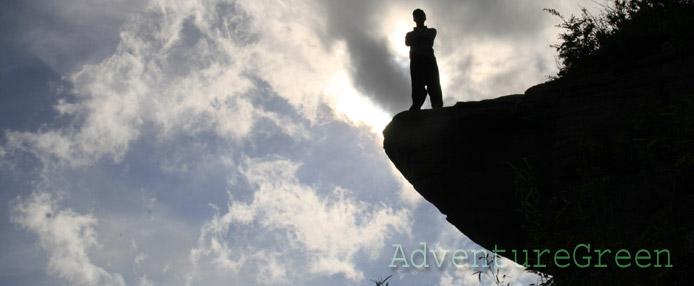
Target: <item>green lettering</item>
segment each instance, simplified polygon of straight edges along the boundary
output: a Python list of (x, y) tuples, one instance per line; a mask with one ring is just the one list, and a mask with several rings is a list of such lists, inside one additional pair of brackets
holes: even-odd
[(586, 264), (579, 264), (577, 260), (576, 259), (576, 254), (577, 250), (581, 247), (585, 248), (587, 253), (591, 252), (590, 251), (590, 244), (578, 244), (574, 249), (572, 254), (574, 263), (580, 268), (585, 268), (589, 266), (590, 264), (591, 257), (589, 256), (583, 256), (582, 258), (587, 260)]
[[(455, 267), (464, 267), (468, 266), (468, 263), (463, 264), (462, 266), (457, 264), (456, 260), (462, 259), (466, 259), (468, 258), (467, 254), (468, 253), (461, 249), (459, 249), (455, 251), (452, 256), (452, 261)], [(461, 253), (465, 256), (463, 257), (458, 256), (458, 253)]]
[[(523, 249), (523, 251), (525, 254), (525, 260), (523, 264), (520, 264), (524, 267), (530, 267), (529, 263), (528, 262), (529, 258), (528, 255), (528, 251), (527, 249)], [(514, 255), (514, 262), (515, 260), (517, 264), (518, 262), (517, 251), (516, 249), (512, 249), (511, 251)]]
[(670, 268), (674, 266), (671, 264), (670, 263), (670, 253), (668, 249), (659, 250), (655, 249), (656, 257), (656, 265), (655, 263), (654, 267), (662, 267), (662, 265), (660, 263), (660, 253), (666, 252), (667, 254), (667, 263), (665, 266), (666, 268)]
[[(506, 251), (503, 249), (498, 249), (496, 243), (494, 246), (493, 253), (496, 254), (503, 253)], [(497, 268), (501, 268), (506, 267), (507, 264), (499, 264), (499, 260), (501, 259), (495, 259), (495, 265)]]
[(598, 257), (597, 261), (598, 263), (593, 267), (600, 268), (606, 268), (607, 266), (606, 264), (602, 264), (601, 259), (603, 254), (604, 255), (606, 253), (611, 253), (611, 250), (608, 249), (601, 251), (598, 249), (596, 249), (595, 252), (598, 253)]
[(536, 249), (533, 251), (537, 253), (537, 264), (533, 266), (536, 267), (546, 267), (546, 265), (540, 263), (541, 259), (541, 255), (545, 253), (549, 253), (551, 251), (547, 249), (540, 251), (537, 249)]
[(443, 252), (443, 256), (440, 262), (436, 254), (437, 250), (433, 250), (433, 249), (429, 251), (433, 254), (438, 267), (440, 268), (445, 258), (447, 252), (449, 252), (449, 250), (443, 250), (440, 252)]
[[(392, 246), (396, 248), (394, 254), (393, 258), (390, 265), (388, 266), (391, 268), (398, 267), (395, 265), (395, 261), (403, 261), (404, 263), (405, 264), (401, 267), (409, 267), (402, 247), (401, 244), (392, 244)], [(397, 256), (398, 252), (398, 249), (402, 256), (403, 257), (399, 258)]]
[[(477, 254), (481, 252), (484, 253), (487, 251), (483, 250), (478, 249), (476, 250), (474, 249), (469, 250), (473, 253), (474, 261), (474, 265), (473, 263), (472, 267), (480, 267), (477, 265), (477, 261), (478, 259)], [(488, 266), (487, 264), (486, 266)]]
[[(554, 258), (554, 262), (557, 267), (561, 268), (565, 268), (569, 266), (571, 264), (569, 263), (563, 264), (563, 265), (558, 262), (559, 259), (563, 259), (567, 260), (570, 258), (569, 253), (567, 250), (563, 249), (559, 249), (559, 250), (555, 252)], [(564, 253), (566, 255), (560, 256), (559, 256), (560, 253)]]
[[(651, 257), (650, 252), (644, 249), (639, 249), (641, 250), (638, 250), (634, 259), (637, 266), (641, 268), (645, 268), (650, 266), (652, 264), (650, 263), (646, 264), (642, 264), (638, 261), (641, 259), (646, 259), (650, 261)], [(641, 256), (640, 254), (644, 252), (645, 256)]]
[[(632, 264), (630, 263), (629, 263), (625, 265), (620, 263), (619, 259), (626, 259), (630, 260), (631, 258), (630, 253), (625, 249), (621, 249), (615, 253), (615, 262), (618, 267), (623, 268), (629, 267)], [(619, 255), (622, 253), (626, 253), (626, 256)]]
[[(429, 267), (429, 266), (426, 262), (426, 242), (420, 242), (420, 245), (423, 245), (423, 249), (419, 249), (415, 250), (411, 253), (410, 260), (411, 264), (415, 267), (418, 268), (425, 267)], [(414, 255), (417, 253), (421, 253), (423, 258), (423, 260), (421, 264), (416, 264), (414, 260)]]

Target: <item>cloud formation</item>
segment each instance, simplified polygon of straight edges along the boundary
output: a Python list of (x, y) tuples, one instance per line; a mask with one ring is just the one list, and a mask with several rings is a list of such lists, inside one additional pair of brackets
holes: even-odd
[[(327, 282), (333, 284), (358, 283), (390, 270), (382, 260), (392, 240), (417, 243), (420, 238), (456, 245), (460, 240), (439, 238), (437, 233), (452, 232), (436, 209), (424, 202), (386, 160), (377, 134), (393, 114), (409, 106), (408, 60), (402, 44), (405, 31), (411, 29), (410, 13), (415, 1), (335, 1), (171, 0), (90, 2), (63, 0), (45, 4), (29, 0), (19, 11), (28, 17), (13, 17), (22, 36), (12, 45), (24, 48), (43, 63), (35, 66), (63, 78), (46, 83), (43, 100), (51, 103), (57, 117), (34, 129), (6, 127), (0, 149), (0, 185), (14, 200), (6, 220), (35, 236), (47, 256), (48, 282), (54, 277), (73, 285), (151, 285), (184, 284), (227, 285), (229, 281), (275, 285)], [(546, 39), (554, 37), (551, 25), (540, 9), (560, 1), (479, 1), (431, 1), (423, 7), (440, 34), (435, 47), (444, 78), (446, 103), (499, 96), (507, 92), (517, 92), (543, 79), (554, 67)], [(456, 273), (445, 276), (421, 273), (424, 281), (466, 281)], [(15, 235), (2, 242), (5, 249), (17, 243)], [(3, 232), (18, 233), (3, 224)]]
[[(381, 34), (380, 27), (381, 18), (385, 13), (381, 13), (388, 7), (387, 3), (380, 1), (372, 1), (360, 0), (358, 1), (324, 1), (327, 22), (326, 27), (331, 41), (344, 41), (349, 54), (350, 63), (349, 68), (350, 74), (357, 88), (389, 112), (396, 112), (409, 105), (409, 74), (398, 65), (389, 48), (386, 35)], [(404, 45), (404, 34), (402, 42)]]
[[(43, 130), (36, 132), (6, 132), (7, 149), (23, 150), (35, 154), (46, 165), (56, 162), (73, 166), (85, 166), (103, 158), (117, 163), (121, 160), (132, 141), (138, 138), (143, 126), (151, 125), (158, 131), (160, 138), (169, 138), (177, 133), (196, 134), (209, 130), (224, 138), (236, 140), (245, 138), (258, 118), (267, 118), (280, 122), (281, 116), (255, 108), (248, 93), (252, 87), (248, 74), (257, 65), (249, 65), (260, 51), (246, 47), (244, 27), (247, 23), (242, 13), (225, 15), (235, 10), (224, 3), (208, 6), (192, 2), (182, 6), (164, 1), (150, 3), (146, 13), (126, 24), (120, 36), (121, 40), (114, 54), (99, 64), (86, 66), (71, 77), (77, 102), (59, 101), (55, 108), (62, 116), (72, 118), (74, 125), (56, 130)], [(291, 125), (281, 124), (291, 130)], [(272, 61), (263, 57), (263, 61)]]
[[(337, 187), (326, 194), (312, 187), (301, 184), (295, 176), (300, 164), (282, 159), (247, 159), (242, 172), (247, 182), (256, 188), (250, 201), (235, 200), (231, 194), (224, 215), (217, 212), (213, 218), (202, 227), (197, 246), (191, 250), (191, 259), (197, 271), (189, 275), (190, 283), (202, 278), (200, 272), (207, 264), (200, 261), (208, 261), (214, 267), (235, 273), (254, 267), (258, 268), (254, 280), (272, 284), (302, 281), (307, 274), (329, 276), (339, 274), (353, 281), (364, 279), (363, 274), (356, 265), (355, 256), (359, 251), (372, 259), (376, 258), (391, 234), (403, 232), (411, 227), (410, 215), (406, 209), (395, 209), (382, 205), (375, 205), (355, 200), (350, 191)], [(255, 239), (270, 240), (269, 247), (254, 252), (249, 233), (275, 233), (274, 237)]]
[(33, 193), (29, 198), (16, 200), (13, 204), (11, 221), (20, 225), (34, 234), (38, 237), (41, 248), (48, 253), (48, 272), (68, 281), (72, 285), (125, 285), (123, 277), (118, 274), (111, 274), (91, 262), (87, 252), (90, 248), (94, 248), (99, 246), (93, 226), (98, 222), (92, 215), (83, 215), (75, 212), (71, 209), (61, 209), (58, 205), (58, 200), (49, 193)]
[[(260, 78), (310, 120), (315, 120), (319, 106), (326, 103), (339, 113), (349, 111), (347, 118), (360, 118), (358, 109), (336, 104), (346, 97), (366, 97), (393, 114), (409, 105), (409, 86), (406, 67), (399, 65), (380, 23), (388, 20), (409, 22), (409, 13), (401, 15), (404, 9), (389, 3), (331, 1), (324, 4), (295, 0), (281, 5), (248, 1), (195, 2), (155, 1), (149, 3), (145, 11), (124, 24), (115, 53), (98, 64), (85, 66), (70, 77), (76, 101), (60, 100), (54, 108), (64, 117), (73, 118), (74, 125), (68, 128), (35, 132), (7, 132), (7, 148), (31, 152), (48, 164), (47, 157), (75, 166), (83, 166), (103, 157), (118, 162), (131, 142), (138, 137), (142, 126), (153, 125), (164, 139), (177, 132), (198, 133), (208, 129), (230, 140), (244, 139), (258, 118), (270, 118), (278, 122), (282, 117), (254, 108), (250, 93), (254, 87), (253, 78)], [(444, 95), (448, 101), (488, 98), (511, 92), (521, 92), (531, 84), (542, 80), (545, 72), (552, 71), (553, 60), (545, 40), (552, 25), (541, 25), (542, 5), (535, 2), (475, 1), (460, 6), (444, 2), (430, 2), (430, 23), (444, 23), (437, 44), (440, 66), (446, 80)], [(364, 93), (344, 92), (334, 84), (351, 85)], [(350, 81), (333, 81), (345, 75), (350, 74)], [(388, 8), (399, 13), (382, 13)]]

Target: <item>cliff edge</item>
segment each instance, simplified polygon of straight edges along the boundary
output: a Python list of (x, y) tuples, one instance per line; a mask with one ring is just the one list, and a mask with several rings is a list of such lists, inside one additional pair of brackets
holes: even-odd
[[(545, 266), (535, 258), (515, 257), (516, 262), (554, 276), (557, 283), (579, 280), (581, 284), (598, 281), (635, 282), (644, 283), (670, 281), (674, 283), (691, 282), (690, 268), (694, 257), (694, 86), (694, 57), (676, 58), (652, 57), (604, 70), (555, 80), (532, 87), (524, 93), (475, 102), (459, 102), (454, 106), (436, 110), (408, 111), (397, 114), (383, 132), (385, 152), (398, 169), (422, 196), (437, 207), (463, 234), (486, 249), (550, 249), (570, 249), (579, 244), (590, 244), (591, 249), (611, 249), (602, 259), (613, 263), (604, 268), (558, 267), (548, 257)], [(614, 253), (619, 250), (667, 249), (671, 255), (671, 267), (618, 267), (614, 265)], [(501, 254), (513, 260), (514, 256)]]

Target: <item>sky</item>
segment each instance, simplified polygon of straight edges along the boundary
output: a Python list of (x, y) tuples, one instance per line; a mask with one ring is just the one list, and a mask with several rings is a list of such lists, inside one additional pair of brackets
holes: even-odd
[[(389, 267), (400, 244), (407, 256), (425, 243), (429, 249), (480, 249), (412, 188), (389, 161), (383, 150), (381, 131), (394, 115), (410, 107), (408, 48), (404, 44), (405, 33), (413, 28), (411, 10), (421, 7), (427, 14), (427, 25), (439, 30), (434, 47), (440, 70), (445, 106), (519, 93), (557, 73), (555, 49), (559, 19), (541, 10), (550, 7), (566, 14), (600, 5), (593, 1), (534, 0), (348, 1), (291, 0), (275, 1), (239, 0), (21, 0), (0, 3), (0, 169), (0, 279), (6, 285), (374, 285), (372, 281), (389, 277), (390, 285), (492, 285), (488, 277), (472, 275), (480, 267), (456, 267), (444, 259), (441, 268), (428, 256), (429, 267)], [(513, 266), (502, 269), (513, 285), (529, 285), (539, 278)]]

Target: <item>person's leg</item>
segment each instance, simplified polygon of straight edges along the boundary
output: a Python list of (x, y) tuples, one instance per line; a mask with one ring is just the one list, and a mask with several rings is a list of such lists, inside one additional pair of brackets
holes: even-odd
[(411, 60), (410, 64), (410, 68), (412, 88), (412, 105), (409, 110), (420, 110), (426, 98), (426, 91), (425, 87), (426, 81), (426, 70), (424, 70), (425, 66), (417, 60)]
[(437, 63), (435, 58), (430, 62), (429, 67), (429, 75), (427, 85), (427, 91), (429, 95), (432, 107), (434, 109), (443, 108), (442, 93), (440, 82), (439, 73)]

